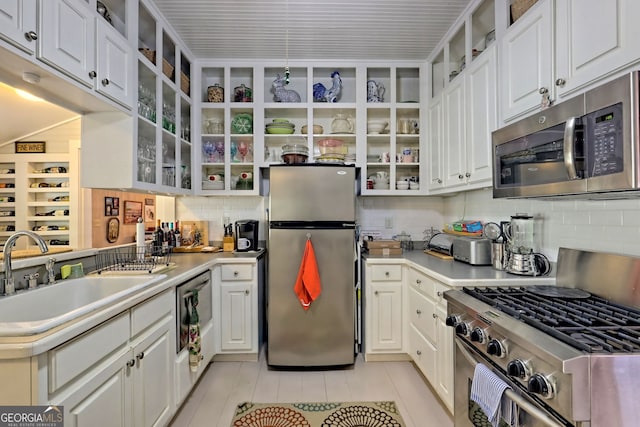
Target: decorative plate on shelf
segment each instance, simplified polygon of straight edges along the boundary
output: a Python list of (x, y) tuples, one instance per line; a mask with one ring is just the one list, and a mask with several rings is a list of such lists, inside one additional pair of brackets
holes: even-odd
[(238, 134), (250, 134), (253, 132), (252, 121), (252, 116), (247, 113), (239, 113), (232, 119), (231, 126), (232, 132)]

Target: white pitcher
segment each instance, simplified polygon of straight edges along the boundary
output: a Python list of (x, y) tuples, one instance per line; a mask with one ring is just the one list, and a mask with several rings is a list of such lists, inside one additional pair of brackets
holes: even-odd
[(389, 179), (388, 172), (384, 171), (380, 171), (376, 172), (376, 183), (388, 183), (389, 181)]
[(333, 133), (353, 133), (354, 127), (354, 123), (353, 119), (350, 115), (338, 113), (334, 118), (332, 122), (331, 127)]

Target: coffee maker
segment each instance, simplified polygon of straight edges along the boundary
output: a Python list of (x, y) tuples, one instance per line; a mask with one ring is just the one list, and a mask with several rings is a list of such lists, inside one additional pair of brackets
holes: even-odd
[(258, 250), (259, 222), (256, 220), (239, 220), (235, 222), (235, 243), (236, 251), (242, 252)]

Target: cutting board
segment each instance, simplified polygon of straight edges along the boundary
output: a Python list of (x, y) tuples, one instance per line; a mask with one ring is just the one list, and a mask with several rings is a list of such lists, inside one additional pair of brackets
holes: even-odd
[(201, 247), (205, 246), (209, 244), (208, 227), (208, 221), (186, 221), (180, 220), (179, 224), (182, 242), (182, 247), (187, 247), (193, 244), (195, 231), (198, 230), (200, 234)]
[(179, 247), (173, 248), (172, 252), (181, 253), (198, 253), (202, 252), (207, 253), (213, 253), (220, 252), (222, 249), (216, 246), (209, 246), (199, 245), (192, 247)]
[(449, 255), (438, 252), (431, 250), (428, 249), (423, 251), (429, 255), (433, 256), (440, 259), (447, 260), (453, 260), (453, 257)]
[[(70, 248), (56, 248), (49, 246), (49, 251), (44, 254), (37, 248), (20, 250), (12, 250), (11, 255), (12, 259), (26, 258), (40, 256), (45, 256), (58, 253), (70, 252), (73, 250)], [(4, 260), (4, 254), (0, 254), (0, 260)]]

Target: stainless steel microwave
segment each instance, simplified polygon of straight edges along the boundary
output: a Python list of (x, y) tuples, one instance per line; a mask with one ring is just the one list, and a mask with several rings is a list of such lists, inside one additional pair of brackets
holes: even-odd
[(563, 195), (585, 195), (596, 198), (608, 197), (615, 198), (640, 195), (629, 190), (640, 190), (639, 147), (640, 141), (639, 132), (640, 120), (639, 105), (640, 91), (639, 82), (640, 72), (635, 71), (493, 132), (492, 141), (494, 159), (493, 172), (493, 198), (554, 196)]

